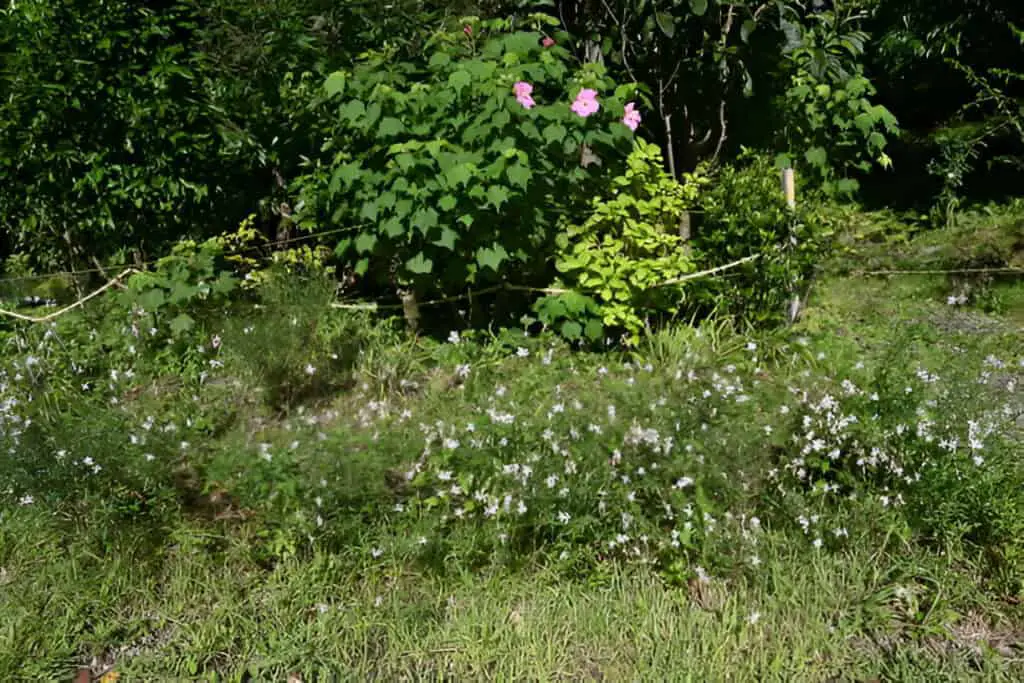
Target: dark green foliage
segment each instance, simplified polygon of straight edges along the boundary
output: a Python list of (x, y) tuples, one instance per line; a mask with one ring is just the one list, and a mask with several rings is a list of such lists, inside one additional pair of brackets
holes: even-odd
[(125, 250), (160, 256), (170, 242), (184, 236), (205, 237), (235, 227), (242, 218), (258, 209), (264, 221), (276, 221), (299, 163), (316, 149), (315, 124), (306, 105), (311, 96), (310, 82), (320, 83), (323, 75), (368, 47), (389, 38), (398, 46), (421, 25), (400, 18), (431, 11), (425, 3), (408, 1), (386, 10), (308, 0), (251, 2), (176, 0), (143, 4), (118, 0), (105, 4), (27, 0), (0, 11), (0, 220), (6, 231), (7, 249), (29, 253), (36, 266), (50, 270), (93, 266), (93, 258), (128, 261)]
[(940, 204), (937, 219), (948, 220), (962, 197), (993, 198), (1019, 193), (1024, 145), (1021, 134), (1020, 102), (1024, 92), (1020, 78), (1024, 68), (1020, 28), (1024, 26), (1024, 5), (1014, 0), (927, 1), (923, 0), (863, 1), (872, 16), (867, 25), (877, 47), (869, 54), (868, 69), (879, 89), (879, 100), (898, 115), (908, 134), (892, 151), (898, 183), (888, 179), (872, 185), (872, 195), (901, 206), (929, 207), (936, 198)]
[(729, 272), (725, 277), (695, 281), (693, 297), (696, 301), (721, 313), (735, 314), (752, 321), (763, 323), (778, 323), (788, 315), (788, 306), (794, 295), (801, 295), (815, 264), (824, 254), (831, 243), (832, 227), (824, 217), (815, 213), (817, 204), (812, 197), (801, 198), (795, 210), (788, 208), (780, 191), (779, 172), (768, 156), (746, 153), (736, 165), (723, 168), (709, 188), (704, 204), (700, 227), (694, 239), (694, 247), (708, 264), (721, 264), (757, 254), (761, 255), (757, 260)]

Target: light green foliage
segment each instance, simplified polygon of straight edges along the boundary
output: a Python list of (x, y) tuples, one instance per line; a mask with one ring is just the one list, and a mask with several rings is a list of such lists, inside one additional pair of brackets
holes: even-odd
[[(334, 73), (324, 84), (335, 121), (322, 147), (332, 157), (311, 167), (298, 182), (305, 205), (299, 222), (308, 227), (354, 226), (358, 229), (339, 243), (336, 252), (360, 274), (383, 285), (392, 275), (419, 290), (461, 290), (467, 285), (509, 276), (526, 283), (543, 275), (552, 246), (558, 216), (579, 207), (594, 179), (616, 167), (633, 135), (620, 119), (629, 89), (616, 89), (598, 64), (573, 70), (569, 52), (560, 46), (542, 47), (540, 31), (511, 30), (509, 21), (468, 21), (475, 27), (471, 37), (463, 33), (461, 22), (454, 31), (438, 33), (424, 48), (424, 62), (392, 63), (384, 53), (372, 53), (349, 72)], [(569, 110), (574, 97), (584, 87), (597, 90), (601, 110), (586, 119)], [(512, 91), (516, 82), (530, 83), (536, 106), (526, 109)], [(582, 145), (587, 145), (603, 163), (581, 166)], [(531, 22), (549, 29), (553, 20), (536, 16)]]
[[(678, 231), (685, 212), (694, 206), (706, 179), (696, 174), (687, 175), (682, 185), (664, 172), (661, 152), (655, 145), (638, 140), (629, 158), (626, 172), (610, 181), (610, 197), (594, 199), (588, 217), (582, 225), (570, 225), (560, 237), (556, 266), (562, 274), (555, 287), (566, 286), (596, 302), (597, 312), (603, 327), (624, 331), (627, 342), (635, 346), (647, 324), (647, 316), (677, 313), (683, 298), (683, 285), (671, 282), (694, 270), (693, 256)], [(542, 300), (536, 305), (547, 323), (553, 322), (552, 308), (557, 302)], [(569, 320), (561, 326), (563, 332), (573, 332), (588, 321), (572, 320), (576, 316), (564, 315)]]

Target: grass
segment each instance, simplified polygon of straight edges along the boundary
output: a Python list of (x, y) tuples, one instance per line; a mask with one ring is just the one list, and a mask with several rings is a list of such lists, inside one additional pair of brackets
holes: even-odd
[(944, 632), (950, 595), (940, 599), (921, 623), (915, 625), (917, 603), (929, 600), (927, 579), (943, 584), (939, 566), (930, 573), (912, 557), (892, 565), (891, 557), (861, 551), (819, 555), (810, 561), (782, 537), (766, 543), (763, 568), (756, 581), (671, 588), (649, 573), (618, 568), (603, 575), (573, 580), (539, 567), (524, 572), (463, 574), (442, 579), (395, 569), (388, 577), (362, 575), (332, 554), (285, 561), (269, 572), (233, 551), (217, 561), (188, 545), (206, 530), (182, 528), (160, 563), (126, 549), (100, 556), (93, 538), (69, 540), (36, 512), (24, 512), (13, 524), (33, 534), (7, 546), (7, 589), (2, 606), (9, 619), (1, 667), (23, 680), (57, 679), (83, 648), (107, 655), (126, 679), (155, 679), (284, 680), (290, 673), (344, 680), (660, 680), (671, 671), (672, 680), (895, 680), (1015, 679), (1022, 668), (985, 648), (982, 638), (1015, 640), (1017, 633), (986, 624), (976, 635), (963, 617)]
[[(963, 306), (947, 304), (953, 284), (942, 276), (861, 277), (850, 263), (875, 263), (862, 254), (845, 255), (817, 285), (801, 321), (791, 330), (741, 335), (722, 321), (661, 331), (631, 357), (573, 352), (553, 340), (506, 332), (484, 340), (467, 333), (458, 344), (411, 340), (362, 320), (335, 317), (318, 304), (214, 323), (225, 338), (158, 367), (113, 339), (103, 354), (65, 342), (84, 338), (82, 320), (57, 329), (61, 345), (30, 330), (7, 364), (8, 392), (31, 391), (35, 400), (0, 410), (6, 435), (31, 456), (0, 465), (0, 678), (7, 680), (69, 680), (80, 666), (134, 680), (493, 680), (497, 681), (740, 680), (1020, 680), (1024, 673), (1019, 495), (1021, 442), (1013, 432), (992, 435), (975, 470), (962, 450), (944, 451), (926, 436), (898, 438), (886, 430), (900, 422), (967, 441), (987, 407), (1024, 413), (1019, 396), (1003, 386), (1024, 374), (1024, 291), (1018, 281), (994, 282)], [(820, 463), (798, 452), (820, 435), (845, 452), (877, 445), (900, 459), (867, 470), (847, 459)], [(529, 504), (526, 513), (499, 512), (494, 521), (448, 484), (482, 493), (507, 491)], [(86, 392), (65, 361), (95, 357), (93, 387)], [(900, 243), (906, 254), (939, 239), (927, 233)], [(812, 420), (859, 418), (834, 434)], [(919, 366), (942, 377), (932, 386), (928, 374), (904, 396)], [(913, 463), (924, 483), (903, 485), (903, 467)], [(831, 391), (840, 406), (821, 413), (819, 398)], [(280, 348), (273, 375), (259, 364)], [(658, 515), (663, 503), (675, 511), (671, 524)], [(39, 432), (24, 425), (24, 414), (46, 426)], [(687, 509), (700, 511), (679, 537)], [(908, 497), (902, 508), (889, 502), (899, 491)], [(811, 428), (785, 414), (811, 416)], [(861, 388), (847, 397), (843, 378)], [(1015, 229), (1007, 217), (992, 232)], [(820, 495), (824, 483), (844, 495)]]

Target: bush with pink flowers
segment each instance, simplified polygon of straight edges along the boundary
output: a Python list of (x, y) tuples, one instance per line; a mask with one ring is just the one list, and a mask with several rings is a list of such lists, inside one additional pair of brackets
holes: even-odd
[(326, 106), (332, 108), (332, 124), (323, 143), (324, 157), (311, 163), (298, 183), (303, 199), (300, 224), (322, 230), (355, 228), (343, 234), (336, 251), (372, 290), (406, 287), (423, 296), (464, 291), (467, 286), (481, 287), (505, 279), (521, 285), (547, 285), (553, 277), (552, 262), (559, 218), (580, 216), (596, 186), (621, 173), (642, 115), (635, 86), (616, 87), (599, 64), (576, 64), (570, 52), (544, 33), (552, 24), (538, 17), (532, 31), (508, 31), (507, 22), (475, 22), (432, 38), (420, 63), (391, 63), (383, 53), (367, 57), (351, 71), (333, 73), (326, 82)]

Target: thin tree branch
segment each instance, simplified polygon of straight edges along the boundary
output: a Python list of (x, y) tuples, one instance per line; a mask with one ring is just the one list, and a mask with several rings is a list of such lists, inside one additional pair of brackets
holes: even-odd
[(659, 112), (665, 125), (666, 135), (666, 143), (668, 170), (673, 179), (677, 177), (676, 170), (673, 138), (671, 126), (671, 113), (665, 111), (664, 96), (664, 82), (659, 78), (658, 99)]

